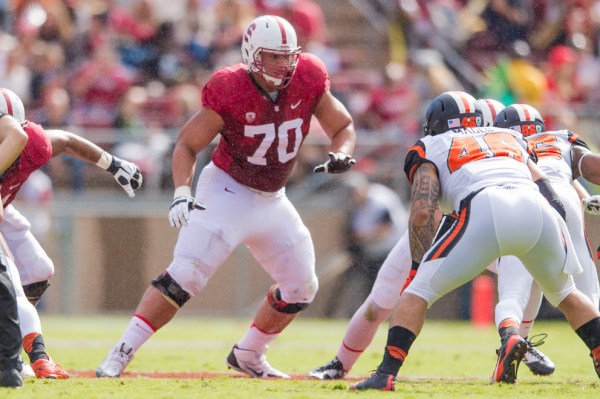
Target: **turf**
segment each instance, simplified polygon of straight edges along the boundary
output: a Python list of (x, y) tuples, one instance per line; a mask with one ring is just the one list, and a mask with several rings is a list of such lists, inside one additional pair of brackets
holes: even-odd
[(523, 364), (519, 371), (519, 381), (516, 385), (488, 384), (495, 363), (498, 340), (495, 328), (476, 328), (465, 322), (428, 321), (399, 374), (396, 393), (366, 392), (348, 392), (349, 384), (369, 375), (380, 363), (387, 330), (382, 327), (373, 344), (363, 355), (346, 380), (326, 382), (307, 380), (303, 377), (309, 370), (328, 361), (334, 356), (347, 324), (347, 320), (316, 320), (299, 318), (269, 347), (268, 358), (273, 366), (294, 376), (294, 380), (254, 380), (227, 369), (224, 360), (232, 346), (249, 326), (249, 319), (178, 318), (155, 335), (137, 354), (123, 379), (93, 379), (93, 371), (121, 335), (128, 322), (129, 317), (68, 317), (43, 315), (43, 322), (47, 348), (56, 361), (71, 372), (74, 378), (64, 381), (29, 379), (22, 390), (0, 389), (0, 398), (169, 398), (261, 398), (339, 398), (356, 397), (373, 398), (385, 395), (399, 395), (403, 398), (503, 398), (508, 395), (532, 398), (588, 398), (596, 395), (600, 380), (596, 377), (587, 349), (563, 321), (535, 323), (535, 331), (550, 334), (541, 349), (555, 361), (557, 369), (553, 376), (534, 377)]

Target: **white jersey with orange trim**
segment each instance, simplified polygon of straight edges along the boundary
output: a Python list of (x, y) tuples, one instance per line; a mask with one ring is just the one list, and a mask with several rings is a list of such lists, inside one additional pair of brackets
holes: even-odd
[(433, 136), (427, 136), (419, 140), (408, 152), (404, 168), (411, 184), (414, 172), (424, 161), (435, 165), (441, 185), (441, 194), (440, 205), (445, 212), (458, 211), (460, 207), (460, 202), (469, 195), (486, 187), (505, 184), (534, 186), (527, 164), (530, 154), (528, 145), (519, 133), (509, 129), (481, 127), (480, 128), (457, 129)]
[(561, 181), (569, 184), (573, 181), (572, 164), (572, 147), (576, 145), (589, 149), (588, 145), (576, 134), (568, 130), (559, 130), (557, 131), (548, 131), (529, 136), (525, 138), (536, 153), (538, 158), (538, 165), (544, 172), (551, 182)]
[(594, 254), (590, 246), (585, 226), (584, 216), (579, 196), (572, 185), (573, 173), (572, 147), (576, 145), (590, 149), (581, 138), (569, 130), (561, 130), (557, 131), (546, 131), (525, 138), (536, 153), (538, 160), (537, 164), (549, 179), (558, 197), (563, 204), (566, 212), (566, 223), (579, 261), (583, 268), (583, 272), (574, 276), (575, 285), (598, 307), (600, 303), (600, 286), (594, 258)]
[(456, 221), (448, 231), (438, 238), (424, 255), (417, 274), (405, 291), (424, 299), (429, 306), (442, 296), (475, 277), (488, 265), (500, 257), (510, 255), (517, 256), (541, 287), (550, 303), (557, 306), (575, 287), (571, 274), (579, 272), (581, 267), (572, 247), (571, 240), (564, 222), (538, 191), (526, 164), (529, 157), (535, 158), (528, 145), (518, 132), (495, 128), (468, 128), (423, 138), (409, 150), (405, 163), (405, 171), (411, 183), (418, 166), (426, 162), (431, 163), (436, 167), (440, 185), (440, 194), (457, 212)]

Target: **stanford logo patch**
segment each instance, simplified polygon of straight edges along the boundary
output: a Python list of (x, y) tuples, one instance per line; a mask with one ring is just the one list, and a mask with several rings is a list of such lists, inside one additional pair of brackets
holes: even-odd
[(247, 112), (245, 116), (248, 123), (252, 123), (255, 119), (256, 118), (256, 114), (253, 112)]

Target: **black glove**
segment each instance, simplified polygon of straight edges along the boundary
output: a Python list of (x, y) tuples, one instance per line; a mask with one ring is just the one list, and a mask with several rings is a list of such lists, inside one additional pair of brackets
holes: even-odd
[(345, 172), (349, 170), (357, 161), (350, 156), (341, 152), (334, 153), (329, 151), (328, 155), (330, 160), (322, 164), (315, 167), (313, 172), (318, 173), (323, 172), (336, 174)]
[(113, 155), (112, 156), (112, 160), (110, 166), (106, 170), (112, 174), (117, 182), (120, 184), (130, 197), (134, 197), (135, 195), (134, 190), (138, 189), (141, 187), (143, 179), (140, 169), (136, 164), (120, 159)]

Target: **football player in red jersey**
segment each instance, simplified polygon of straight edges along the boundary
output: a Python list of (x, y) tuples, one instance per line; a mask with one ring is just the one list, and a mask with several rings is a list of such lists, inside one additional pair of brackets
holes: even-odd
[[(203, 108), (187, 122), (180, 132), (173, 154), (172, 166), (175, 192), (169, 215), (171, 225), (181, 229), (172, 260), (166, 271), (155, 279), (145, 293), (125, 333), (95, 372), (100, 377), (119, 377), (135, 353), (156, 331), (170, 321), (184, 304), (203, 289), (209, 279), (238, 245), (245, 244), (275, 283), (261, 303), (250, 328), (232, 349), (226, 361), (229, 367), (255, 378), (289, 377), (268, 364), (265, 354), (268, 346), (313, 299), (318, 287), (312, 238), (285, 193), (285, 185), (294, 165), (300, 146), (309, 132), (311, 119), (314, 115), (331, 141), (329, 160), (315, 168), (315, 172), (341, 173), (349, 170), (355, 162), (352, 158), (355, 142), (353, 122), (349, 112), (329, 91), (329, 78), (324, 64), (314, 55), (300, 52), (293, 27), (283, 18), (267, 15), (253, 19), (242, 38), (242, 63), (216, 71), (202, 89)], [(221, 137), (210, 162), (201, 172), (194, 195), (191, 188), (197, 156), (219, 133)]]
[[(22, 349), (15, 288), (20, 288), (20, 281), (11, 258), (11, 254), (0, 233), (0, 370), (0, 387), (20, 388), (24, 384), (19, 371), (20, 356)], [(15, 160), (26, 144), (27, 140), (26, 134), (15, 118), (0, 112), (0, 174), (4, 172)], [(2, 208), (0, 208), (0, 221), (3, 215)]]
[[(135, 190), (141, 186), (142, 178), (139, 168), (134, 164), (109, 154), (93, 143), (70, 132), (59, 130), (46, 130), (41, 126), (26, 119), (22, 101), (14, 92), (0, 87), (0, 112), (12, 115), (22, 126), (27, 136), (26, 144), (20, 153), (15, 154), (16, 161), (12, 162), (0, 177), (0, 190), (4, 216), (0, 226), (0, 232), (5, 238), (9, 248), (14, 248), (15, 261), (24, 289), (17, 289), (17, 301), (24, 348), (29, 357), (33, 371), (38, 378), (68, 378), (68, 374), (52, 360), (45, 350), (40, 319), (34, 305), (38, 302), (40, 298), (49, 285), (48, 281), (54, 273), (53, 263), (31, 232), (31, 226), (28, 220), (11, 204), (17, 193), (30, 174), (45, 165), (51, 158), (64, 153), (89, 163), (95, 164), (113, 174), (117, 181), (132, 198)], [(14, 141), (14, 135), (0, 138), (0, 143)]]

